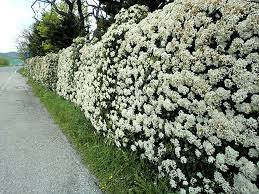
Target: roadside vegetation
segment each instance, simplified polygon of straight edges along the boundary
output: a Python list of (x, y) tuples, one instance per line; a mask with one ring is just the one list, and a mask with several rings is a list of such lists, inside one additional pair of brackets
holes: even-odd
[[(83, 1), (67, 0), (58, 1), (62, 11), (61, 15), (54, 0), (49, 2), (52, 8), (48, 13), (44, 13), (29, 32), (29, 36), (24, 36), (19, 51), (30, 57), (25, 62), (25, 68), (36, 83), (41, 84), (45, 89), (31, 81), (39, 95), (43, 102), (82, 155), (86, 162), (99, 179), (101, 188), (112, 193), (168, 193), (167, 187), (175, 192), (186, 193), (259, 193), (259, 137), (258, 128), (259, 92), (258, 81), (259, 44), (253, 44), (259, 42), (257, 19), (259, 12), (259, 3), (240, 0), (221, 1), (201, 0), (196, 1), (188, 0), (169, 1), (165, 0), (145, 0), (143, 4), (137, 5), (141, 0), (110, 1), (100, 0), (94, 15), (99, 34), (89, 28), (91, 11), (86, 9), (84, 23), (78, 11), (80, 2), (87, 3), (91, 1)], [(65, 29), (76, 22), (86, 26), (67, 39), (55, 33), (55, 29), (65, 34)], [(62, 98), (74, 103), (82, 109), (78, 109), (72, 104), (62, 100)], [(66, 18), (71, 16), (75, 19), (67, 24)], [(97, 15), (105, 12), (103, 20)], [(85, 117), (89, 118), (94, 128), (90, 124)], [(165, 177), (164, 181), (157, 177)], [(57, 43), (57, 37), (62, 38)], [(59, 97), (49, 90), (56, 92)], [(162, 183), (155, 183), (158, 179)]]
[(168, 182), (162, 178), (158, 179), (158, 172), (154, 169), (157, 169), (149, 163), (139, 159), (138, 155), (129, 151), (122, 150), (111, 144), (107, 139), (96, 133), (95, 129), (93, 127), (82, 111), (72, 103), (59, 96), (54, 92), (33, 81), (28, 75), (24, 69), (20, 69), (20, 73), (24, 76), (28, 78), (28, 83), (32, 88), (34, 94), (39, 98), (55, 121), (60, 127), (70, 142), (80, 155), (83, 162), (98, 179), (100, 184), (99, 185), (102, 190), (109, 193), (171, 193), (168, 187)]
[(9, 61), (7, 59), (0, 57), (0, 67), (5, 67), (10, 65)]

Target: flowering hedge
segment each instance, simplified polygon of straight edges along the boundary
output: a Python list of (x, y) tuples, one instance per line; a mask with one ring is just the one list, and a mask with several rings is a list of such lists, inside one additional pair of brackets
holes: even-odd
[[(148, 11), (145, 6), (134, 6), (127, 10), (122, 9), (120, 14), (115, 17), (115, 23), (111, 25), (108, 31), (102, 38), (102, 40), (92, 45), (86, 45), (81, 49), (82, 54), (81, 59), (82, 65), (76, 75), (77, 85), (76, 83), (77, 90), (76, 103), (81, 105), (87, 116), (95, 126), (98, 131), (102, 130), (102, 133), (106, 132), (106, 127), (101, 124), (103, 119), (107, 120), (106, 115), (108, 115), (110, 110), (110, 106), (103, 105), (113, 102), (110, 95), (116, 96), (116, 88), (114, 88), (115, 84), (111, 81), (113, 77), (116, 72), (113, 72), (113, 74), (109, 74), (117, 67), (117, 61), (118, 52), (125, 37), (125, 34), (132, 28), (138, 24), (141, 20), (147, 16)], [(101, 126), (96, 126), (100, 124)]]
[[(173, 190), (183, 193), (259, 193), (259, 40), (259, 4), (241, 0), (175, 0), (174, 2), (155, 12), (147, 14), (146, 8), (141, 6), (135, 6), (123, 11), (116, 17), (116, 21), (98, 43), (85, 45), (81, 50), (80, 66), (78, 61), (79, 53), (76, 45), (61, 52), (58, 67), (57, 93), (80, 105), (99, 133), (113, 139), (117, 147), (125, 147), (139, 154), (141, 158), (145, 158), (157, 165), (160, 176), (167, 177)], [(36, 76), (44, 67), (39, 68), (37, 64), (42, 58), (29, 59), (29, 69), (36, 80), (42, 80)]]
[(62, 50), (60, 53), (58, 62), (57, 75), (58, 79), (57, 82), (57, 86), (56, 90), (58, 94), (68, 100), (73, 101), (73, 98), (74, 100), (76, 94), (75, 81), (74, 76), (75, 78), (75, 73), (77, 72), (80, 65), (80, 55), (79, 51), (83, 46), (85, 44), (85, 40), (82, 38), (77, 38), (71, 46), (67, 48)]
[(57, 67), (59, 56), (58, 54), (54, 54), (52, 53), (47, 55), (43, 57), (35, 57), (30, 59), (26, 61), (26, 69), (27, 67), (29, 73), (32, 77), (35, 80), (39, 82), (46, 87), (52, 90), (56, 90), (57, 78)]

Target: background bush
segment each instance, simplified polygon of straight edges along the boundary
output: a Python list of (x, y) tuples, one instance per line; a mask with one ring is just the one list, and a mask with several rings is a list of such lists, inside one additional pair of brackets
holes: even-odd
[(5, 66), (9, 66), (10, 64), (8, 60), (4, 58), (1, 58), (0, 56), (0, 67), (3, 66), (1, 67)]

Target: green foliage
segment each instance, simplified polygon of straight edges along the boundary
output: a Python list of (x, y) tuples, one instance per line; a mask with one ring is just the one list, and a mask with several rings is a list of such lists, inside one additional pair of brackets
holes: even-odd
[(61, 25), (61, 20), (59, 16), (56, 12), (52, 11), (51, 11), (43, 14), (41, 20), (37, 26), (37, 30), (39, 31), (39, 35), (44, 38), (48, 38), (48, 34), (53, 30), (50, 28), (55, 27), (59, 27), (57, 26)]
[(58, 48), (51, 43), (50, 44), (49, 40), (45, 41), (42, 43), (42, 45), (44, 52), (48, 53), (53, 52), (59, 51), (58, 50)]
[(0, 67), (9, 66), (10, 65), (9, 61), (5, 58), (0, 57)]
[(49, 12), (44, 13), (37, 27), (39, 34), (43, 39), (42, 43), (42, 47), (44, 54), (46, 54), (52, 52), (56, 52), (63, 48), (65, 48), (71, 45), (74, 38), (78, 37), (79, 36), (80, 28), (78, 20), (78, 18), (71, 15), (70, 17), (66, 16), (67, 17), (62, 17), (59, 15), (53, 10)]
[(103, 17), (99, 17), (101, 18), (98, 18), (97, 23), (98, 28), (94, 31), (94, 37), (98, 38), (99, 40), (107, 31), (107, 30), (109, 27), (114, 21), (113, 19), (107, 19)]
[[(70, 15), (61, 16), (54, 10), (56, 9), (52, 9), (43, 13), (41, 19), (36, 21), (29, 30), (25, 30), (21, 36), (18, 42), (18, 49), (20, 56), (24, 59), (30, 57), (39, 56), (43, 56), (49, 53), (57, 53), (61, 49), (65, 48), (71, 45), (74, 39), (79, 36), (82, 30), (79, 18), (76, 14), (71, 13)], [(60, 10), (67, 11), (66, 5), (64, 3), (59, 5)]]
[[(57, 124), (59, 124), (64, 133), (75, 148), (80, 154), (83, 162), (100, 181), (99, 185), (102, 190), (109, 193), (170, 193), (168, 186), (167, 188), (168, 182), (163, 179), (158, 179), (156, 169), (154, 166), (146, 161), (140, 160), (137, 154), (124, 150), (122, 150), (111, 144), (107, 139), (96, 133), (96, 131), (80, 109), (70, 102), (65, 100), (54, 93), (38, 84), (29, 78), (29, 84), (31, 85), (36, 96), (38, 96), (49, 112)], [(27, 72), (23, 69), (21, 69), (20, 73), (26, 76), (28, 76)]]

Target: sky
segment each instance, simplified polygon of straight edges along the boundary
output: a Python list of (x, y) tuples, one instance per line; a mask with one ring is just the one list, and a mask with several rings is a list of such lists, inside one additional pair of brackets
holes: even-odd
[(16, 44), (16, 42), (18, 38), (22, 31), (30, 26), (33, 22), (33, 12), (31, 9), (31, 5), (33, 1), (34, 0), (0, 0), (0, 52), (4, 52), (17, 51)]

